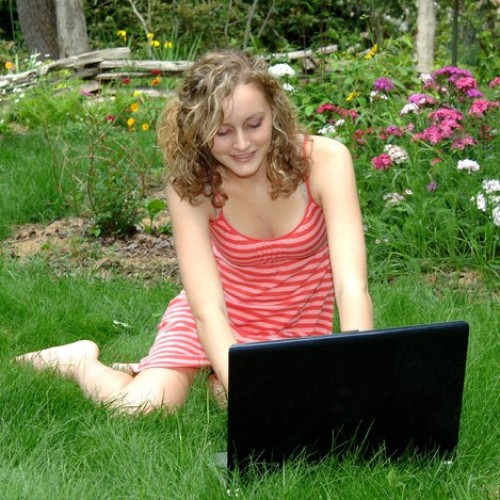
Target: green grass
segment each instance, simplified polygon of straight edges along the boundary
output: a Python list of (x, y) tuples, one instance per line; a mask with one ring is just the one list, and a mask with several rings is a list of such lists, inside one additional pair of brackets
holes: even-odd
[[(340, 461), (333, 457), (320, 464), (291, 463), (274, 471), (251, 475), (243, 481), (237, 476), (227, 478), (213, 463), (213, 454), (225, 448), (226, 415), (209, 398), (202, 376), (198, 379), (184, 408), (176, 414), (166, 417), (156, 414), (134, 418), (114, 417), (104, 408), (87, 401), (71, 381), (63, 380), (50, 373), (36, 374), (31, 369), (10, 364), (9, 360), (20, 352), (86, 337), (101, 344), (103, 361), (136, 360), (146, 352), (154, 336), (156, 324), (175, 288), (163, 282), (144, 287), (140, 283), (119, 279), (104, 281), (86, 276), (58, 277), (37, 261), (23, 266), (7, 263), (0, 268), (0, 385), (0, 410), (2, 454), (0, 465), (1, 496), (6, 499), (85, 498), (227, 498), (226, 490), (239, 488), (239, 498), (431, 498), (498, 498), (500, 442), (498, 419), (500, 413), (498, 373), (500, 319), (498, 313), (499, 297), (493, 290), (431, 285), (419, 277), (401, 277), (390, 284), (377, 281), (372, 284), (377, 324), (383, 326), (461, 319), (470, 322), (471, 332), (458, 458), (451, 466), (436, 460), (411, 459), (390, 463), (379, 458), (366, 462), (352, 458)], [(113, 320), (129, 324), (129, 329), (114, 325)]]
[(36, 133), (0, 137), (0, 213), (2, 214), (0, 222), (0, 239), (8, 234), (10, 224), (19, 223), (43, 222), (64, 214), (63, 205), (63, 199), (57, 188), (57, 178), (51, 175), (52, 153), (44, 137), (43, 131)]
[[(39, 258), (21, 265), (0, 252), (0, 498), (378, 498), (473, 499), (500, 498), (498, 228), (469, 201), (484, 178), (493, 178), (498, 140), (479, 152), (482, 176), (457, 173), (453, 154), (442, 164), (429, 171), (428, 163), (436, 154), (434, 150), (420, 150), (412, 142), (414, 164), (376, 173), (370, 166), (370, 157), (381, 152), (383, 144), (373, 135), (372, 150), (358, 151), (356, 161), (365, 220), (373, 296), (377, 327), (464, 319), (472, 325), (458, 458), (452, 465), (415, 457), (388, 463), (382, 456), (368, 462), (353, 457), (340, 461), (335, 456), (313, 466), (299, 461), (261, 474), (251, 473), (243, 482), (238, 476), (227, 477), (213, 463), (213, 453), (225, 449), (226, 413), (217, 408), (207, 392), (202, 375), (196, 382), (185, 408), (167, 418), (157, 413), (132, 419), (114, 417), (104, 407), (86, 401), (73, 382), (8, 363), (15, 354), (84, 338), (95, 340), (102, 347), (102, 361), (135, 361), (147, 352), (167, 302), (176, 292), (174, 285), (159, 282), (145, 285), (116, 277), (104, 282), (85, 270), (65, 269), (65, 276), (58, 276)], [(136, 132), (128, 130), (129, 106), (137, 98), (122, 87), (117, 99), (96, 110), (91, 122), (78, 94), (46, 102), (44, 98), (19, 103), (12, 115), (25, 132), (0, 135), (0, 241), (12, 232), (12, 225), (48, 221), (89, 211), (85, 198), (85, 164), (77, 155), (88, 155), (88, 144), (102, 132), (129, 139), (125, 149), (113, 148), (113, 163), (126, 170), (132, 159), (144, 167), (141, 152), (151, 159), (151, 182), (158, 184), (161, 169), (152, 131), (144, 135), (138, 124)], [(293, 94), (308, 104), (307, 121), (323, 98), (318, 85)], [(383, 193), (412, 188), (408, 203), (390, 208), (384, 206)], [(146, 120), (153, 125), (157, 103), (141, 99), (139, 124)], [(459, 269), (477, 270), (478, 280), (468, 289), (459, 279)], [(437, 179), (442, 190), (431, 196), (425, 188), (430, 174), (443, 176)], [(367, 112), (369, 119), (381, 117), (377, 125), (390, 125), (387, 115)], [(359, 80), (372, 85), (365, 72), (377, 77), (376, 67), (363, 71)], [(116, 192), (105, 188), (111, 200), (128, 187), (124, 183)], [(392, 101), (392, 112), (398, 111), (402, 96)], [(104, 118), (109, 113), (117, 116), (112, 126)], [(34, 125), (47, 122), (48, 135)], [(351, 88), (339, 81), (335, 88)], [(423, 274), (435, 273), (434, 282)]]

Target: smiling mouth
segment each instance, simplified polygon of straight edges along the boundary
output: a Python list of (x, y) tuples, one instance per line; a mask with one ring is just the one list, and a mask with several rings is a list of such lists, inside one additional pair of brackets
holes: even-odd
[(244, 155), (232, 155), (232, 157), (235, 161), (240, 162), (244, 162), (248, 161), (252, 159), (255, 153), (256, 152), (251, 152), (253, 153), (248, 153)]

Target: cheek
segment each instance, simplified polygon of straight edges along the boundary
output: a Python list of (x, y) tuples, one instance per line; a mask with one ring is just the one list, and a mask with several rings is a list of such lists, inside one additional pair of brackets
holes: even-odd
[(212, 146), (211, 151), (214, 156), (221, 154), (224, 150), (225, 149), (224, 145), (224, 141), (219, 138), (214, 138)]

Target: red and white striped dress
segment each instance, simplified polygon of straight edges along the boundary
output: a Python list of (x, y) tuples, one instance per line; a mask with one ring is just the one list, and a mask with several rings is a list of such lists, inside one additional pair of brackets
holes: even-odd
[[(306, 181), (307, 195), (307, 206), (301, 222), (286, 235), (277, 238), (258, 240), (241, 234), (228, 223), (221, 209), (216, 219), (210, 223), (212, 244), (223, 287), (230, 324), (239, 343), (328, 334), (332, 332), (334, 297), (333, 281), (329, 257), (325, 223), (322, 209), (313, 201)], [(184, 290), (171, 301), (158, 327), (158, 335), (148, 355), (140, 361), (139, 369), (154, 368), (205, 367), (210, 365), (198, 338), (193, 317)]]

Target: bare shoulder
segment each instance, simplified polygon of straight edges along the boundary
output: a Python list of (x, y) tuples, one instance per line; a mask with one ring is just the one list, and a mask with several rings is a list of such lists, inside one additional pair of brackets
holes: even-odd
[(176, 191), (170, 182), (167, 182), (166, 190), (168, 205), (171, 217), (178, 213), (182, 214), (182, 217), (186, 217), (190, 215), (211, 219), (214, 215), (214, 208), (209, 198), (205, 196), (200, 196), (192, 203), (187, 199), (182, 199), (180, 195)]
[(311, 159), (310, 176), (310, 184), (311, 192), (316, 201), (320, 202), (327, 189), (330, 195), (332, 190), (335, 186), (338, 188), (344, 188), (348, 185), (353, 183), (354, 179), (354, 173), (351, 155), (347, 147), (337, 140), (320, 136), (312, 136), (310, 144), (310, 155)]
[(337, 140), (322, 136), (310, 136), (310, 153), (313, 165), (317, 165), (322, 166), (326, 163), (331, 166), (336, 161), (342, 161), (348, 159), (350, 160), (350, 153), (347, 147)]

